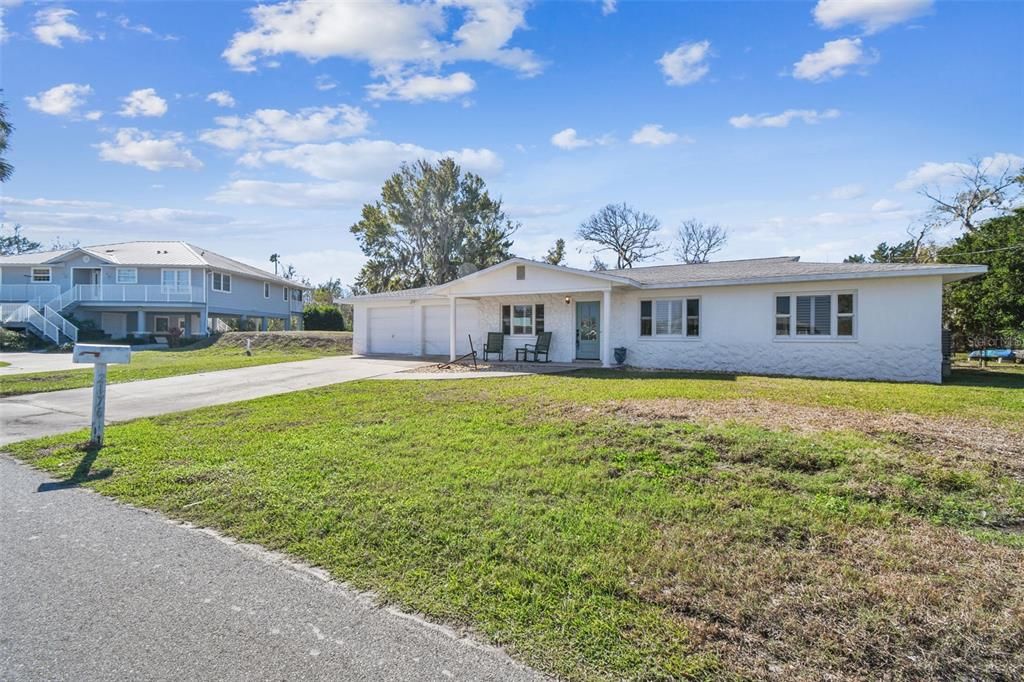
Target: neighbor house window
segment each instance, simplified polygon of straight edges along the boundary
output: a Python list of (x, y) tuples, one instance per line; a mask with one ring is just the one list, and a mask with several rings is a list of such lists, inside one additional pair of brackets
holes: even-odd
[(803, 337), (854, 337), (855, 293), (826, 293), (824, 294), (790, 295), (779, 295), (775, 297), (775, 336), (780, 337), (796, 336)]
[(283, 287), (283, 299), (284, 301), (288, 301), (288, 289), (287, 287)]
[(161, 273), (161, 284), (164, 289), (170, 291), (178, 291), (190, 289), (191, 284), (191, 271), (187, 269), (164, 269)]
[(266, 282), (264, 282), (263, 286), (264, 294), (264, 298), (270, 298), (270, 284)]
[(640, 302), (640, 336), (645, 337), (695, 337), (700, 335), (700, 298), (681, 299), (666, 299), (644, 300)]
[(214, 291), (229, 293), (231, 292), (231, 275), (214, 272), (213, 275), (213, 283), (212, 287)]
[(31, 281), (34, 283), (50, 283), (52, 278), (51, 269), (47, 267), (31, 268)]
[(116, 268), (116, 283), (124, 285), (132, 284), (136, 284), (138, 280), (137, 268)]
[(154, 332), (169, 332), (169, 317), (155, 317), (154, 322)]
[(501, 306), (502, 333), (506, 335), (530, 335), (539, 334), (544, 331), (544, 304), (515, 304)]

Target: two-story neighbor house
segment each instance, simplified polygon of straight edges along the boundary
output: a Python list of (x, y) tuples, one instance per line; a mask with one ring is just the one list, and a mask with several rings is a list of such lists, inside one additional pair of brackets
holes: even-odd
[(216, 318), (233, 318), (245, 326), (267, 329), (271, 320), (281, 320), (285, 329), (301, 328), (303, 300), (308, 287), (189, 243), (178, 241), (134, 241), (111, 244), (78, 247), (66, 250), (0, 257), (0, 318), (5, 326), (23, 326), (53, 341), (77, 340), (77, 328), (68, 318), (91, 321), (113, 338), (165, 333), (178, 328), (184, 336), (205, 336)]

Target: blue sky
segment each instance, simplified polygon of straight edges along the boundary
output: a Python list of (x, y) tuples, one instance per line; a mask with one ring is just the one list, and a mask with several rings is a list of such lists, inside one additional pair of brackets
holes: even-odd
[(1018, 45), (1024, 26), (1024, 3), (934, 3), (927, 0), (823, 0), (819, 2), (559, 2), (323, 3), (140, 2), (36, 3), (0, 0), (3, 9), (2, 82), (15, 130), (10, 156), (17, 173), (3, 188), (3, 219), (45, 243), (57, 236), (86, 244), (135, 239), (184, 239), (264, 267), (274, 251), (315, 282), (334, 276), (350, 283), (363, 260), (348, 228), (400, 161), (453, 152), (465, 168), (480, 173), (522, 226), (513, 249), (519, 256), (540, 257), (558, 236), (570, 242), (570, 264), (587, 267), (590, 257), (571, 236), (579, 222), (606, 203), (626, 201), (659, 217), (668, 242), (682, 219), (719, 222), (731, 232), (721, 259), (787, 254), (828, 261), (900, 239), (925, 205), (915, 191), (923, 184), (940, 187), (970, 158), (988, 158), (995, 167), (1024, 162), (1024, 61)]

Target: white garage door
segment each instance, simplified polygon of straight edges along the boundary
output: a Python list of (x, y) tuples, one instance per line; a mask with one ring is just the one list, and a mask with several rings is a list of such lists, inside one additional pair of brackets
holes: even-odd
[(368, 344), (370, 353), (411, 355), (414, 351), (413, 342), (413, 309), (411, 305), (407, 307), (381, 307), (368, 309)]
[[(434, 305), (423, 307), (423, 317), (424, 353), (430, 355), (440, 355), (447, 356), (449, 352), (449, 305)], [(457, 325), (456, 346), (457, 354), (469, 353), (469, 345), (468, 334), (474, 334), (473, 341), (477, 351), (481, 352), (484, 339), (477, 339), (477, 330), (478, 316), (476, 304), (472, 302), (467, 302), (458, 304), (457, 315)]]

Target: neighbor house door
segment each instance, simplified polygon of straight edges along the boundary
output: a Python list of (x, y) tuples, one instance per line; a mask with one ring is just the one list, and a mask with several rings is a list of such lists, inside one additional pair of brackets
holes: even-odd
[(600, 360), (600, 315), (601, 303), (596, 301), (577, 301), (576, 306), (576, 359)]

